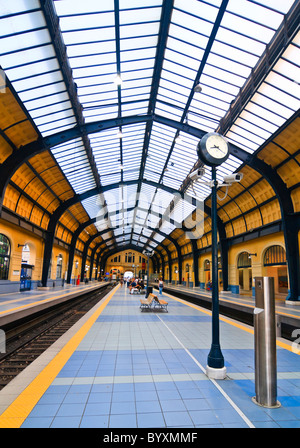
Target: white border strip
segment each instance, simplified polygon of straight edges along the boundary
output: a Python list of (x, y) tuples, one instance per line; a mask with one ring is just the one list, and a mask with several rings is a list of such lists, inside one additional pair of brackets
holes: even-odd
[[(236, 411), (249, 427), (250, 428), (256, 428), (253, 424), (246, 416), (242, 411), (233, 401), (217, 382), (214, 379), (207, 377), (216, 387), (230, 404)], [(205, 375), (206, 374), (206, 370), (204, 368), (177, 337), (173, 332), (161, 318), (158, 314), (156, 314), (159, 319), (177, 341), (198, 366), (202, 371)]]

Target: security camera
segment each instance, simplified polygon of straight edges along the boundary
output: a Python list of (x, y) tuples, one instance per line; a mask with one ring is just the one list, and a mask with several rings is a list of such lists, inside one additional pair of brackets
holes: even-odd
[(201, 85), (199, 84), (198, 84), (194, 87), (194, 91), (198, 93), (201, 93), (202, 89)]
[(228, 184), (230, 185), (235, 182), (240, 182), (242, 180), (243, 176), (243, 174), (241, 173), (236, 173), (231, 175), (225, 176), (223, 180), (224, 184)]
[(197, 169), (196, 170), (189, 174), (190, 179), (193, 181), (195, 181), (203, 177), (205, 173), (205, 169), (206, 168), (202, 167)]

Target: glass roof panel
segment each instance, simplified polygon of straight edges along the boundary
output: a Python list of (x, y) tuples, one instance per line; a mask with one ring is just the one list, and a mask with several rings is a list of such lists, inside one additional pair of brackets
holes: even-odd
[[(146, 115), (151, 111), (165, 118), (188, 124), (207, 132), (214, 131), (236, 100), (274, 35), (294, 2), (290, 0), (229, 0), (218, 28), (216, 19), (223, 3), (221, 0), (174, 0), (170, 23), (161, 23), (163, 9), (168, 5), (162, 0), (110, 0), (103, 2), (92, 0), (54, 0), (62, 35), (61, 49), (66, 45), (68, 60), (83, 114), (79, 118), (87, 123), (121, 117)], [(133, 240), (141, 241), (142, 220), (148, 226), (149, 221), (156, 227), (174, 195), (142, 182), (147, 179), (178, 191), (197, 160), (196, 153), (197, 139), (181, 132), (182, 141), (174, 141), (179, 132), (167, 125), (154, 123), (121, 126), (123, 137), (118, 139), (117, 128), (104, 131), (88, 136), (102, 186), (114, 188), (106, 193), (108, 207), (119, 213), (104, 222), (116, 227), (126, 219), (126, 240), (131, 240), (131, 226), (135, 223)], [(42, 135), (46, 136), (76, 126), (78, 118), (73, 109), (75, 98), (70, 98), (68, 76), (57, 57), (61, 50), (52, 42), (43, 11), (44, 5), (36, 0), (1, 2), (1, 43), (5, 51), (0, 57), (1, 65)], [(226, 134), (231, 141), (252, 154), (299, 108), (300, 89), (300, 39), (299, 34), (265, 74), (235, 116)], [(51, 149), (52, 153), (76, 192), (82, 192), (95, 186), (94, 176), (83, 140), (77, 139)], [(219, 177), (240, 167), (240, 160), (230, 157), (219, 170)], [(197, 184), (187, 190), (193, 197), (196, 193), (205, 197), (211, 193), (206, 184)], [(94, 216), (97, 208), (92, 200), (85, 200), (84, 205), (90, 216)], [(183, 205), (178, 203), (172, 213), (179, 220)], [(168, 30), (164, 41), (158, 38), (163, 24)], [(118, 71), (123, 82), (118, 88), (113, 81)], [(198, 80), (202, 87), (201, 93), (194, 93), (193, 88)], [(209, 180), (210, 172), (208, 168), (204, 178)], [(215, 26), (215, 39), (210, 37)], [(138, 205), (138, 210), (125, 211)]]

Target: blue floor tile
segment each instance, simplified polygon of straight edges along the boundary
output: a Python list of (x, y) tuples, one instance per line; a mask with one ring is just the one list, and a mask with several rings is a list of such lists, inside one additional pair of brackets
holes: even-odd
[(219, 424), (220, 422), (217, 418), (215, 414), (212, 410), (198, 410), (196, 411), (190, 411), (189, 414), (192, 420), (195, 425), (208, 425)]
[(89, 396), (89, 394), (87, 393), (79, 394), (81, 393), (72, 393), (66, 395), (63, 401), (64, 404), (69, 404), (84, 403), (86, 402)]
[(135, 395), (133, 391), (114, 391), (112, 395), (112, 402), (123, 402), (134, 401), (135, 399)]
[(101, 402), (99, 403), (88, 403), (85, 408), (84, 410), (84, 414), (85, 416), (89, 416), (94, 415), (94, 416), (105, 415), (109, 415), (111, 406), (110, 402)]
[(80, 424), (80, 428), (108, 428), (109, 416), (109, 415), (92, 416), (88, 416), (84, 415), (82, 419)]
[(128, 412), (128, 414), (132, 414), (136, 412), (136, 406), (134, 401), (129, 401), (131, 402), (113, 402), (111, 405), (111, 415), (116, 414), (122, 414), (126, 415)]
[(161, 407), (158, 401), (141, 401), (136, 403), (136, 407), (137, 413), (146, 413), (161, 412)]
[[(158, 330), (165, 334), (167, 328), (161, 323), (162, 319), (176, 334), (181, 322), (186, 332), (188, 341), (189, 327), (202, 329), (202, 324), (206, 327), (211, 318), (197, 310), (169, 299), (170, 311), (168, 315), (140, 314), (137, 297), (121, 297), (125, 289), (114, 296), (102, 313), (91, 333), (87, 334), (79, 348), (72, 355), (60, 372), (56, 382), (63, 385), (51, 385), (24, 423), (23, 427), (140, 428), (188, 427), (214, 428), (247, 427), (246, 423), (216, 386), (215, 382), (209, 380), (188, 353), (191, 353), (205, 368), (209, 349), (202, 348), (185, 350), (178, 345), (171, 333), (161, 339), (162, 345), (157, 337), (149, 338), (150, 333)], [(257, 427), (299, 427), (300, 417), (300, 378), (278, 379), (278, 398), (282, 405), (279, 409), (265, 409), (254, 404), (251, 397), (255, 395), (255, 381), (238, 374), (254, 373), (254, 348), (243, 348), (244, 337), (238, 347), (222, 349), (228, 371), (228, 380), (216, 382)], [(299, 357), (280, 348), (278, 354), (279, 372), (299, 372)], [(136, 340), (131, 336), (142, 331)], [(234, 328), (235, 334), (239, 333), (240, 329)], [(234, 347), (234, 338), (229, 345)], [(190, 336), (190, 340), (194, 345), (194, 338)], [(73, 380), (80, 384), (70, 384)], [(221, 323), (224, 329), (227, 324)], [(96, 335), (98, 330), (102, 336)], [(133, 349), (136, 345), (141, 348)]]
[(63, 416), (59, 417), (55, 417), (51, 425), (51, 428), (79, 428), (81, 419), (82, 418), (78, 416), (71, 417), (73, 416), (68, 416), (64, 417)]
[(143, 401), (153, 401), (158, 399), (158, 396), (155, 390), (147, 390), (143, 391), (137, 391), (135, 392), (135, 396), (136, 402)]
[(163, 412), (167, 427), (183, 427), (181, 426), (193, 427), (193, 422), (188, 413), (184, 412), (175, 411), (173, 412)]
[(135, 412), (134, 414), (110, 415), (109, 424), (108, 428), (136, 428), (137, 426), (137, 420)]
[(177, 400), (181, 398), (179, 392), (176, 390), (158, 390), (157, 393), (160, 401), (161, 400)]
[(187, 410), (183, 401), (182, 400), (178, 400), (174, 399), (176, 400), (160, 400), (160, 404), (163, 412), (172, 411), (176, 410), (177, 411), (185, 411)]
[(50, 393), (46, 393), (48, 394), (44, 394), (39, 401), (38, 404), (57, 404), (62, 403), (66, 396), (66, 394)]
[(112, 393), (110, 392), (95, 392), (90, 394), (88, 399), (88, 403), (110, 403), (112, 399)]
[(34, 418), (28, 417), (22, 425), (21, 428), (49, 428), (53, 420), (53, 417), (38, 417)]
[(59, 409), (56, 415), (56, 416), (61, 417), (69, 417), (80, 416), (82, 415), (85, 408), (85, 403), (74, 403), (72, 404), (62, 404)]
[(60, 404), (53, 404), (41, 405), (37, 404), (34, 408), (29, 415), (31, 417), (54, 417), (58, 411), (60, 406)]
[(184, 399), (183, 402), (185, 406), (188, 411), (197, 410), (208, 410), (212, 409), (211, 404), (211, 402), (209, 402), (205, 399), (201, 398), (202, 399)]
[(138, 413), (137, 416), (137, 424), (139, 428), (162, 428), (166, 427), (164, 418), (162, 413), (158, 412), (159, 413)]

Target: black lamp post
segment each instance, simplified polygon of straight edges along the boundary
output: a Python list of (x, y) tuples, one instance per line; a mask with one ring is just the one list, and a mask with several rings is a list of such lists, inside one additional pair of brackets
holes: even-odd
[(143, 249), (143, 253), (146, 257), (147, 255), (147, 282), (146, 295), (145, 297), (147, 298), (149, 294), (149, 258), (153, 255), (153, 251), (149, 251), (145, 249), (144, 251)]
[(212, 170), (211, 181), (211, 202), (212, 238), (212, 342), (210, 351), (208, 356), (206, 373), (209, 377), (217, 379), (224, 379), (226, 375), (226, 367), (224, 367), (224, 358), (221, 351), (220, 342), (219, 319), (219, 297), (218, 274), (217, 217), (217, 191), (218, 183), (216, 177), (216, 167), (226, 161), (229, 156), (229, 144), (223, 136), (217, 133), (206, 133), (197, 145), (197, 153), (202, 164), (210, 166)]
[[(207, 374), (212, 377), (219, 378), (224, 378), (226, 375), (226, 369), (224, 366), (224, 358), (221, 351), (220, 342), (219, 319), (219, 297), (218, 274), (218, 258), (217, 235), (217, 190), (216, 169), (213, 165), (212, 170), (212, 180), (211, 187), (212, 191), (211, 196), (212, 205), (211, 209), (212, 229), (212, 342), (207, 361)], [(217, 371), (214, 369), (220, 369)]]

